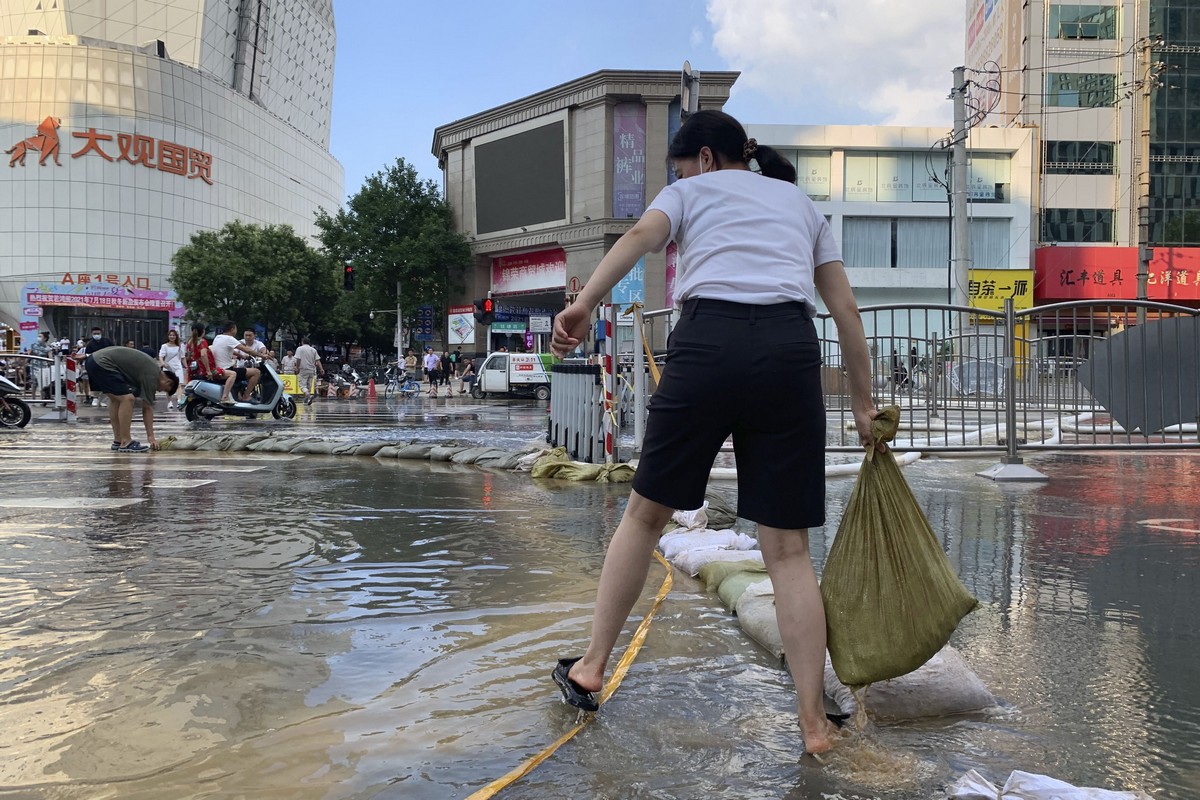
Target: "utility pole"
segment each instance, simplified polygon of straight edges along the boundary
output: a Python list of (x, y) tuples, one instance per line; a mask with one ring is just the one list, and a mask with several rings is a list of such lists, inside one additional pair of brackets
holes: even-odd
[[(1153, 250), (1149, 247), (1150, 227), (1150, 130), (1151, 92), (1159, 83), (1158, 73), (1151, 61), (1152, 48), (1156, 41), (1148, 36), (1142, 40), (1138, 68), (1142, 78), (1139, 87), (1138, 120), (1139, 134), (1137, 167), (1138, 185), (1138, 251), (1137, 298), (1140, 302), (1148, 300), (1149, 265), (1153, 257)], [(1146, 311), (1144, 305), (1137, 308), (1137, 322), (1140, 326), (1146, 322)]]
[(950, 295), (952, 304), (967, 305), (969, 301), (966, 290), (969, 281), (970, 257), (970, 246), (968, 208), (969, 193), (968, 186), (966, 98), (967, 87), (966, 67), (960, 66), (953, 70), (954, 86), (952, 90), (954, 121), (951, 145), (951, 175), (953, 246)]

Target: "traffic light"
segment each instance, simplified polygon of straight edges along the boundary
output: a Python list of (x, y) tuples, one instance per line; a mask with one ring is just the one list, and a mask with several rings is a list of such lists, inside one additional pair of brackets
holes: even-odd
[(345, 291), (350, 291), (354, 290), (354, 281), (355, 277), (354, 273), (355, 269), (353, 265), (347, 263), (344, 267), (344, 277), (343, 286)]
[(495, 316), (495, 305), (494, 300), (489, 297), (474, 300), (475, 309), (474, 316), (476, 321), (482, 324), (490, 325), (494, 322)]

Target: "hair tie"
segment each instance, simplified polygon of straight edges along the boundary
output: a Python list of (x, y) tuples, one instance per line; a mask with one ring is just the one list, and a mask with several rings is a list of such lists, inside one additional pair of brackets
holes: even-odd
[(758, 151), (758, 144), (755, 138), (749, 138), (743, 146), (743, 160), (748, 163), (750, 161), (756, 158)]

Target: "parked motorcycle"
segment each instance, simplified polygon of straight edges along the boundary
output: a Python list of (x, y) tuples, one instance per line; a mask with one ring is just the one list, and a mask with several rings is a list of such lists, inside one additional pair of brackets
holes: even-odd
[(17, 396), (21, 393), (21, 389), (5, 376), (0, 375), (0, 424), (6, 427), (21, 428), (26, 426), (31, 418), (31, 410), (28, 404)]
[[(260, 414), (270, 413), (275, 419), (293, 419), (296, 413), (296, 404), (285, 390), (284, 385), (272, 362), (265, 360), (256, 363), (262, 374), (256, 388), (257, 398), (226, 405), (220, 402), (223, 391), (223, 381), (212, 381), (200, 379), (189, 381), (184, 390), (185, 398), (184, 411), (187, 421), (209, 420), (223, 416), (236, 416), (252, 418)], [(238, 382), (232, 391), (236, 395), (244, 389), (244, 384)]]

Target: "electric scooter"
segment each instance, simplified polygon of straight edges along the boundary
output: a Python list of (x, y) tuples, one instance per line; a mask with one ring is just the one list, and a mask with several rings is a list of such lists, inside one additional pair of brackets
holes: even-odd
[[(187, 421), (207, 421), (223, 416), (236, 416), (252, 418), (269, 413), (276, 419), (293, 419), (296, 413), (296, 404), (286, 392), (278, 373), (270, 361), (262, 360), (256, 363), (262, 374), (256, 388), (257, 397), (227, 405), (220, 402), (225, 382), (200, 379), (190, 380), (184, 390), (185, 398), (184, 411)], [(232, 388), (235, 395), (244, 390), (244, 383), (239, 382)]]
[(28, 404), (18, 397), (22, 390), (5, 376), (0, 375), (0, 425), (6, 427), (21, 428), (26, 426), (31, 418), (31, 410)]

